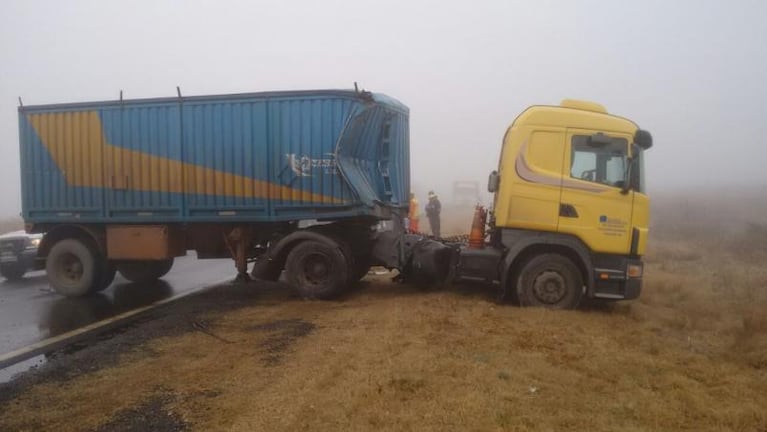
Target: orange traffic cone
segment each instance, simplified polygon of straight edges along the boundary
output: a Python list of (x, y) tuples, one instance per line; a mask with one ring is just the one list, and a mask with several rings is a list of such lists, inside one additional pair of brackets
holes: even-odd
[(469, 249), (480, 249), (484, 248), (485, 230), (487, 212), (483, 207), (478, 205), (475, 210), (473, 221), (469, 238)]

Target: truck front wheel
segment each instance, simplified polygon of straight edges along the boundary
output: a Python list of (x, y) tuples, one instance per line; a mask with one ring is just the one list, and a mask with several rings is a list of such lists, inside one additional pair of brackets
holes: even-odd
[(560, 254), (551, 253), (534, 256), (524, 263), (518, 273), (517, 284), (517, 293), (521, 306), (545, 307), (555, 309), (575, 309), (578, 305), (583, 294), (583, 279), (577, 266), (568, 258)]
[(102, 276), (103, 272), (101, 266), (103, 259), (98, 252), (79, 239), (69, 238), (60, 241), (54, 244), (49, 253), (46, 262), (46, 270), (50, 284), (58, 293), (68, 297), (79, 297), (99, 290), (102, 286), (103, 280)]
[(349, 281), (349, 264), (344, 253), (339, 246), (333, 246), (327, 243), (311, 240), (307, 240), (297, 245), (288, 255), (286, 265), (286, 276), (290, 284), (295, 287), (304, 298), (315, 299), (331, 299), (341, 294), (346, 288)]
[(139, 283), (145, 283), (154, 281), (166, 275), (171, 269), (174, 262), (174, 258), (163, 260), (140, 260), (122, 261), (117, 264), (117, 269), (123, 277), (132, 282)]

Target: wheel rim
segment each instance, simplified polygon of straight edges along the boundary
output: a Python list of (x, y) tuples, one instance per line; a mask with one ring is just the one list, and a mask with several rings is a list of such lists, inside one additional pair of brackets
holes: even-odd
[(539, 302), (552, 305), (558, 303), (564, 299), (567, 293), (567, 285), (565, 279), (560, 273), (553, 271), (542, 271), (535, 279), (533, 283), (533, 294)]
[(312, 254), (307, 256), (304, 260), (302, 268), (303, 270), (303, 275), (306, 281), (315, 285), (320, 285), (327, 281), (332, 269), (332, 265), (329, 259), (325, 256), (321, 254)]
[(56, 267), (57, 273), (65, 283), (70, 284), (79, 282), (84, 273), (84, 267), (82, 261), (75, 255), (71, 253), (65, 253), (60, 256), (56, 262)]

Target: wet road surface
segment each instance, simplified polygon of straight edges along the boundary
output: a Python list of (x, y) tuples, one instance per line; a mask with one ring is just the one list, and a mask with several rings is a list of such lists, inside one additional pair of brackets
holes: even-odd
[(199, 260), (193, 255), (177, 258), (172, 270), (163, 279), (151, 284), (137, 284), (126, 281), (118, 273), (113, 284), (101, 293), (83, 298), (66, 298), (55, 293), (49, 286), (44, 272), (30, 272), (20, 281), (12, 282), (0, 278), (0, 354), (7, 353), (34, 343), (131, 310), (186, 292), (197, 290), (226, 279), (233, 279), (236, 274), (232, 260)]

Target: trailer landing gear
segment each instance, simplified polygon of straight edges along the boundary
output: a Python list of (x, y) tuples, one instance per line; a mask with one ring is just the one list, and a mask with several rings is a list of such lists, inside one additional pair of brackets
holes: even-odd
[(237, 273), (235, 280), (237, 282), (248, 282), (252, 280), (247, 270), (248, 264), (248, 258), (247, 253), (250, 242), (250, 231), (248, 228), (240, 227), (236, 227), (230, 231), (228, 235), (224, 235), (225, 242), (235, 262)]

